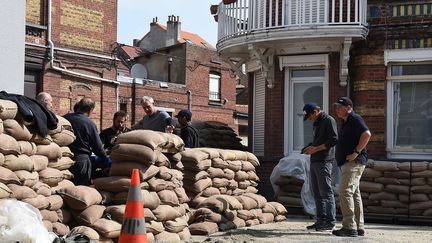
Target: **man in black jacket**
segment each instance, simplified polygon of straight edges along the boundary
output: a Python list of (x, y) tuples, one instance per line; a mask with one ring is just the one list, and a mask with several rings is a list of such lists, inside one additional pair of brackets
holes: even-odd
[(174, 117), (177, 117), (181, 128), (181, 134), (180, 136), (184, 142), (186, 148), (195, 148), (199, 147), (199, 134), (197, 130), (191, 126), (190, 125), (192, 114), (189, 110), (183, 110), (179, 111), (179, 113)]
[(107, 159), (107, 156), (104, 150), (95, 124), (89, 117), (95, 106), (95, 102), (88, 98), (83, 98), (77, 103), (75, 112), (67, 114), (63, 117), (71, 123), (76, 139), (69, 147), (74, 154), (74, 158), (75, 164), (69, 169), (74, 176), (73, 181), (75, 185), (90, 185), (92, 168), (90, 158), (91, 153), (93, 152), (102, 159)]
[(334, 195), (332, 189), (331, 177), (332, 167), (335, 160), (335, 146), (337, 143), (337, 126), (334, 118), (321, 111), (321, 108), (315, 103), (307, 103), (303, 109), (305, 122), (308, 119), (313, 121), (313, 141), (308, 147), (304, 148), (303, 153), (311, 155), (310, 173), (311, 185), (316, 207), (316, 223), (306, 228), (310, 230), (323, 231), (333, 230), (336, 222), (335, 217), (336, 212)]

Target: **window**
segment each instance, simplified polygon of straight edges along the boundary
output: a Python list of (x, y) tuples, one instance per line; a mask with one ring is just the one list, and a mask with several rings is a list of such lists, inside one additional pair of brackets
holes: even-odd
[(221, 100), (221, 94), (220, 89), (221, 79), (220, 75), (216, 74), (210, 74), (209, 77), (209, 100), (212, 101), (220, 102)]
[(39, 73), (34, 71), (26, 70), (25, 69), (24, 82), (24, 95), (31, 98), (35, 99), (38, 92), (39, 77)]
[(405, 158), (408, 154), (412, 158), (417, 156), (419, 159), (432, 155), (432, 64), (417, 64), (415, 65), (392, 65), (390, 69), (389, 100), (389, 104), (388, 115), (389, 119), (388, 124), (388, 145), (390, 149), (389, 157), (394, 158)]

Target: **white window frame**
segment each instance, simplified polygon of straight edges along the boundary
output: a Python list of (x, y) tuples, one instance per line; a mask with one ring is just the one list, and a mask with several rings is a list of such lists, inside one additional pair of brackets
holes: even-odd
[[(416, 159), (421, 160), (430, 159), (432, 156), (432, 152), (423, 151), (419, 151), (401, 148), (395, 149), (394, 146), (394, 118), (393, 120), (394, 112), (394, 91), (395, 83), (405, 83), (432, 82), (432, 75), (414, 75), (396, 76), (392, 76), (391, 73), (392, 66), (397, 65), (409, 65), (413, 62), (393, 62), (389, 61), (387, 73), (387, 112), (386, 131), (387, 137), (386, 135), (387, 147), (386, 149), (387, 153), (387, 158), (392, 159)], [(422, 63), (418, 62), (418, 64), (425, 64), (425, 62)], [(432, 63), (432, 62), (426, 62), (428, 63)]]
[(298, 153), (292, 150), (292, 135), (289, 131), (293, 131), (293, 125), (291, 121), (290, 114), (292, 117), (293, 109), (293, 104), (291, 91), (292, 89), (292, 83), (291, 79), (290, 74), (292, 70), (307, 69), (324, 69), (323, 92), (323, 111), (328, 112), (329, 83), (329, 63), (328, 54), (316, 55), (288, 56), (280, 56), (279, 58), (280, 68), (282, 71), (285, 67), (285, 73), (284, 108), (284, 156), (287, 156), (293, 153)]
[[(214, 74), (210, 73), (209, 75), (209, 100), (215, 102), (220, 102), (221, 100), (221, 75)], [(211, 94), (210, 92), (214, 92), (211, 89), (211, 80), (214, 79), (218, 79), (218, 89), (219, 99), (213, 99), (211, 98)]]

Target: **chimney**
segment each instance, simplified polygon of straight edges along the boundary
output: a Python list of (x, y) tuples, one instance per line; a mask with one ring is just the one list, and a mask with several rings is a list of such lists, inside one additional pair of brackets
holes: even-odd
[(179, 43), (178, 39), (180, 38), (181, 32), (181, 23), (179, 20), (179, 16), (178, 16), (170, 15), (172, 16), (168, 16), (167, 26), (166, 45), (167, 46), (171, 46)]

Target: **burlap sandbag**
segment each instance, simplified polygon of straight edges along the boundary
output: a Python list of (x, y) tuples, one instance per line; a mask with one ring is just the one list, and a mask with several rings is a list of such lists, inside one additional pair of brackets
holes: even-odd
[(31, 172), (24, 170), (13, 171), (16, 174), (20, 181), (21, 185), (25, 186), (32, 187), (39, 181), (39, 174), (36, 172)]
[(120, 162), (116, 162), (111, 165), (111, 168), (109, 174), (111, 176), (129, 176), (132, 174), (132, 170), (135, 169), (139, 169), (140, 179), (143, 180), (143, 175), (145, 171), (149, 168), (149, 167), (150, 166), (139, 163), (128, 162), (124, 162), (118, 163)]
[(35, 143), (37, 145), (49, 145), (54, 142), (53, 141), (50, 135), (45, 135), (47, 136), (43, 137), (36, 133), (35, 132), (30, 140), (30, 141)]
[(399, 171), (398, 164), (399, 164), (398, 162), (384, 161), (374, 161), (374, 164), (373, 169), (378, 171), (387, 172)]
[(194, 223), (190, 225), (189, 226), (189, 230), (192, 235), (209, 235), (218, 232), (219, 228), (217, 224), (218, 223), (210, 222), (201, 222), (197, 223)]
[(61, 170), (62, 174), (63, 174), (63, 178), (68, 180), (72, 180), (74, 177), (74, 175), (68, 170)]
[(186, 179), (194, 182), (195, 181), (202, 180), (200, 179), (205, 179), (210, 177), (208, 173), (209, 172), (203, 171), (199, 171), (201, 172), (195, 173), (190, 171), (186, 171), (185, 178)]
[(201, 161), (206, 159), (210, 159), (210, 155), (207, 153), (202, 151), (198, 148), (196, 149), (188, 149), (180, 153), (183, 164), (197, 163)]
[(174, 191), (167, 190), (164, 190), (157, 192), (158, 195), (162, 204), (173, 206), (177, 206), (179, 203), (178, 197)]
[(220, 158), (215, 158), (211, 160), (211, 166), (215, 168), (219, 168), (224, 169), (228, 168), (228, 162), (223, 160)]
[(4, 132), (5, 133), (11, 136), (17, 140), (20, 140), (27, 141), (31, 139), (32, 135), (25, 125), (17, 123), (19, 122), (13, 119), (6, 119), (8, 120), (3, 120)]
[(50, 186), (46, 184), (39, 181), (32, 187), (32, 188), (36, 193), (47, 197), (51, 196), (51, 191)]
[(247, 210), (254, 209), (258, 207), (258, 203), (253, 199), (249, 197), (243, 196), (238, 196), (234, 197), (242, 204), (243, 209)]
[(13, 184), (7, 184), (8, 188), (12, 191), (12, 194), (9, 196), (18, 200), (22, 200), (28, 198), (34, 198), (38, 195), (32, 189), (26, 186), (22, 186)]
[(12, 193), (12, 192), (6, 185), (1, 182), (0, 183), (0, 199), (4, 199), (9, 198)]
[(58, 192), (63, 198), (66, 204), (71, 208), (77, 210), (82, 210), (92, 205), (99, 204), (102, 200), (100, 193), (95, 189), (90, 187), (84, 186), (77, 186), (73, 187), (68, 187), (60, 189)]
[(57, 121), (58, 119), (57, 128), (53, 130), (50, 130), (49, 133), (51, 135), (62, 132), (64, 130), (73, 131), (71, 123), (68, 120), (61, 116), (57, 115), (56, 114)]
[(219, 195), (221, 194), (218, 188), (214, 187), (210, 187), (206, 188), (206, 189), (202, 191), (201, 195), (205, 197), (209, 197), (215, 195)]
[(394, 178), (390, 178), (382, 177), (380, 178), (375, 178), (375, 182), (380, 183), (386, 185), (390, 184), (399, 185), (401, 184), (400, 179)]
[(197, 172), (206, 170), (210, 168), (212, 163), (213, 162), (209, 159), (205, 159), (195, 163), (196, 162), (192, 163), (185, 162), (183, 163), (186, 170)]
[(54, 142), (60, 146), (67, 146), (73, 143), (76, 138), (73, 132), (68, 130), (64, 130), (59, 133), (58, 133), (51, 135), (53, 142)]
[(16, 103), (12, 102), (12, 101), (0, 99), (0, 119), (4, 120), (9, 119), (14, 119), (17, 113), (18, 109)]
[(3, 133), (1, 133), (0, 136), (0, 142), (1, 140), (0, 147), (0, 153), (4, 154), (2, 155), (7, 155), (11, 154), (16, 155), (20, 154), (20, 148), (18, 143), (15, 138)]
[(383, 192), (372, 193), (369, 195), (369, 199), (372, 200), (379, 200), (396, 201), (397, 199), (397, 194), (392, 193), (383, 191)]
[(0, 154), (0, 166), (3, 166), (5, 159), (3, 154), (1, 152)]
[(286, 208), (281, 204), (277, 202), (268, 202), (268, 204), (269, 204), (276, 210), (278, 215), (285, 215), (287, 212)]
[(102, 236), (108, 238), (117, 238), (120, 236), (121, 224), (113, 220), (110, 220), (102, 218), (97, 220), (90, 226), (90, 227), (94, 229)]
[(47, 220), (42, 220), (42, 222), (45, 228), (50, 232), (54, 231), (52, 229), (52, 222), (51, 222)]
[(148, 182), (150, 190), (157, 192), (163, 190), (168, 189), (167, 186), (167, 182), (166, 181), (161, 179), (157, 179), (154, 177), (150, 179), (149, 178)]
[(57, 222), (59, 221), (58, 214), (54, 211), (43, 209), (44, 210), (40, 210), (40, 212), (44, 221), (45, 220), (52, 222), (52, 223)]
[(424, 185), (422, 186), (412, 186), (411, 188), (411, 192), (415, 193), (419, 193), (432, 194), (432, 186), (430, 185)]
[(275, 216), (275, 217), (274, 221), (277, 222), (282, 222), (286, 220), (287, 219), (286, 216), (282, 215), (279, 215)]
[(263, 208), (262, 207), (262, 212), (265, 213), (271, 213), (276, 216), (277, 215), (278, 215), (277, 211), (276, 210), (272, 205), (267, 202)]
[(89, 227), (85, 226), (78, 226), (74, 228), (73, 228), (70, 233), (73, 234), (81, 234), (87, 236), (90, 240), (97, 241), (101, 238), (100, 237), (98, 233), (93, 229)]
[(377, 178), (382, 177), (383, 173), (384, 172), (380, 171), (370, 168), (365, 168), (362, 175), (362, 178), (366, 177), (369, 178)]
[(215, 178), (217, 177), (221, 178), (225, 176), (225, 174), (223, 170), (219, 168), (210, 167), (207, 171), (209, 175), (211, 178)]
[(159, 234), (164, 231), (164, 227), (162, 223), (163, 222), (151, 221), (150, 222), (146, 222), (146, 227), (147, 231), (151, 233), (156, 235)]
[(53, 161), (49, 161), (48, 166), (48, 167), (60, 170), (66, 170), (70, 168), (75, 162), (71, 158), (67, 157), (62, 157), (58, 159)]
[(178, 233), (179, 237), (180, 237), (181, 241), (185, 241), (186, 242), (190, 240), (191, 239), (191, 235), (190, 231), (188, 227), (185, 227), (182, 231)]
[(38, 155), (42, 155), (48, 157), (49, 160), (54, 160), (58, 159), (62, 157), (62, 153), (59, 146), (55, 143), (52, 143), (48, 145), (38, 145), (36, 154)]
[(92, 224), (96, 222), (96, 220), (101, 219), (103, 215), (106, 208), (104, 207), (106, 206), (98, 205), (92, 205), (90, 206), (78, 214), (75, 218), (75, 219), (79, 224), (87, 226)]
[(52, 195), (48, 197), (47, 197), (49, 204), (48, 209), (54, 211), (55, 211), (63, 207), (64, 203), (63, 202), (63, 198), (59, 195)]
[(118, 192), (127, 191), (129, 190), (130, 182), (130, 177), (122, 176), (112, 176), (110, 177), (104, 177), (98, 178), (93, 180), (93, 183), (96, 189), (100, 191)]
[(259, 178), (256, 173), (257, 172), (251, 171), (246, 172), (248, 173), (248, 179), (252, 181), (258, 182), (259, 180)]
[(71, 151), (69, 147), (65, 146), (61, 147), (60, 146), (60, 151), (62, 155), (62, 157), (68, 157), (73, 158), (74, 154)]
[[(125, 210), (125, 205), (123, 204), (121, 205), (114, 205), (106, 207), (105, 213), (107, 213), (111, 219), (112, 219), (120, 223), (122, 223)], [(147, 211), (145, 211), (145, 216), (147, 216)]]
[(176, 218), (181, 216), (178, 211), (173, 208), (172, 206), (166, 205), (158, 205), (160, 206), (153, 210), (153, 212), (155, 216), (159, 222), (173, 220)]
[(424, 161), (422, 162), (412, 162), (411, 165), (411, 172), (420, 172), (428, 170), (428, 168), (429, 162)]
[[(379, 183), (370, 182), (366, 181), (361, 181), (360, 184), (360, 191), (366, 192), (373, 193), (381, 192), (384, 188), (384, 185)], [(390, 190), (389, 192), (391, 192)]]
[(403, 203), (399, 201), (395, 201), (381, 200), (381, 206), (391, 208), (408, 208), (408, 204)]
[(63, 173), (59, 170), (52, 168), (48, 168), (39, 172), (39, 177), (40, 181), (41, 181), (52, 187), (53, 187), (57, 186), (59, 182), (60, 182), (64, 179), (63, 177)]
[(220, 157), (222, 159), (226, 161), (231, 160), (236, 160), (236, 154), (234, 150), (227, 150), (219, 149)]
[(59, 218), (59, 222), (63, 223), (64, 224), (69, 224), (73, 219), (72, 215), (69, 209), (63, 208), (56, 210), (57, 213)]
[(393, 178), (403, 179), (407, 179), (411, 178), (411, 173), (407, 171), (397, 171), (395, 172), (384, 172), (384, 177)]
[(192, 191), (197, 193), (201, 192), (205, 189), (212, 186), (212, 179), (208, 178), (204, 179), (202, 179), (194, 183), (191, 189), (192, 189)]
[(247, 210), (238, 210), (237, 212), (237, 216), (242, 219), (246, 221), (252, 219), (256, 218), (255, 217), (255, 216), (251, 211)]
[(250, 186), (245, 189), (245, 193), (257, 193), (258, 191), (258, 189), (252, 186)]
[(208, 154), (209, 157), (207, 157), (211, 159), (215, 158), (219, 158), (220, 157), (219, 150), (214, 148), (196, 148), (203, 152), (207, 154)]
[(235, 172), (235, 180), (238, 181), (243, 181), (248, 179), (249, 178), (249, 174), (247, 172), (243, 171), (239, 171)]
[(4, 132), (3, 120), (1, 118), (0, 121), (0, 134)]
[(142, 145), (138, 144), (131, 144), (121, 143), (123, 144), (118, 144), (113, 147), (110, 155), (114, 163), (121, 162), (131, 162), (140, 163), (144, 165), (150, 165), (155, 163), (156, 159), (156, 155), (153, 149), (147, 146)]
[(115, 143), (118, 144), (128, 143), (131, 144), (139, 144), (147, 146), (154, 150), (158, 147), (164, 145), (167, 141), (162, 137), (160, 132), (157, 132), (149, 130), (135, 130), (129, 132), (123, 133), (119, 135)]
[(171, 169), (170, 169), (165, 166), (161, 166), (160, 169), (158, 176), (158, 177), (167, 181), (171, 180), (171, 179), (173, 176), (171, 172)]
[(250, 171), (255, 171), (255, 168), (251, 162), (247, 161), (243, 161), (242, 164), (242, 170), (247, 172)]
[(260, 163), (257, 157), (253, 154), (249, 152), (246, 152), (246, 153), (248, 157), (248, 159), (247, 160), (252, 163), (254, 167), (258, 167), (260, 164)]
[(165, 231), (164, 231), (156, 235), (155, 236), (155, 241), (158, 242), (180, 242), (180, 238), (178, 234)]
[(228, 168), (235, 172), (239, 171), (240, 169), (241, 171), (242, 166), (242, 162), (238, 160), (234, 160), (232, 161), (227, 161), (228, 163)]
[(410, 201), (413, 202), (425, 202), (430, 200), (427, 194), (419, 193), (411, 193), (410, 196)]
[(188, 227), (188, 223), (185, 217), (179, 217), (174, 220), (172, 220), (164, 222), (164, 226), (166, 231), (173, 233), (177, 233), (182, 231), (185, 227)]
[(49, 161), (47, 157), (42, 155), (34, 155), (30, 156), (30, 158), (33, 162), (34, 166), (34, 170), (38, 172), (46, 169), (48, 166)]
[(51, 187), (51, 191), (53, 195), (54, 194), (58, 193), (58, 191), (64, 188), (70, 187), (74, 187), (75, 185), (69, 180), (63, 180), (59, 182), (57, 186)]
[(243, 207), (241, 203), (235, 198), (231, 196), (225, 195), (215, 195), (208, 198), (198, 205), (198, 207), (204, 207), (209, 208), (216, 212), (221, 213), (228, 209), (233, 210), (238, 210), (243, 209)]
[(28, 141), (17, 141), (19, 145), (21, 154), (25, 154), (29, 156), (36, 154), (37, 148), (36, 144), (32, 142)]
[(409, 205), (409, 209), (412, 210), (426, 210), (432, 208), (432, 201), (427, 201), (425, 202), (420, 202), (410, 203)]
[(412, 178), (410, 181), (410, 185), (415, 186), (419, 186), (426, 185), (427, 181), (427, 179), (425, 178)]
[(426, 170), (424, 171), (416, 172), (412, 173), (412, 177), (415, 178), (432, 178), (432, 170)]
[(156, 148), (157, 149), (162, 152), (167, 153), (176, 153), (184, 151), (184, 143), (182, 139), (178, 136), (174, 134), (168, 133), (160, 133), (160, 134), (166, 141), (166, 143)]
[(29, 204), (38, 209), (44, 209), (48, 208), (49, 204), (49, 202), (47, 198), (45, 196), (41, 195), (38, 195), (34, 198), (29, 198), (23, 199), (23, 202), (25, 202)]
[(214, 212), (211, 209), (207, 208), (199, 208), (195, 211), (194, 215), (195, 219), (194, 222), (206, 222), (204, 221), (219, 223), (228, 221), (222, 214)]
[(1, 167), (0, 165), (0, 183), (9, 184), (20, 184), (20, 181), (16, 174), (12, 171), (4, 167)]
[(10, 154), (5, 156), (5, 161), (3, 166), (13, 171), (22, 170), (33, 171), (34, 167), (34, 163), (33, 160), (31, 160), (29, 156), (22, 154), (17, 156), (15, 155)]
[(267, 202), (266, 198), (260, 195), (252, 193), (246, 193), (242, 196), (246, 196), (249, 197), (253, 199), (257, 202), (258, 206), (258, 208), (264, 208), (267, 203)]
[(212, 181), (212, 186), (215, 187), (219, 188), (220, 187), (227, 187), (229, 184), (230, 183), (228, 179), (224, 178), (213, 178)]
[(385, 191), (393, 193), (409, 195), (409, 186), (401, 185), (386, 185), (384, 189)]
[(153, 191), (141, 190), (142, 194), (143, 201), (144, 203), (144, 207), (153, 210), (159, 207), (161, 203), (161, 201), (157, 193)]
[(180, 188), (175, 188), (174, 191), (176, 194), (178, 198), (179, 203), (188, 203), (190, 200), (186, 193), (185, 189), (182, 187), (178, 187)]

